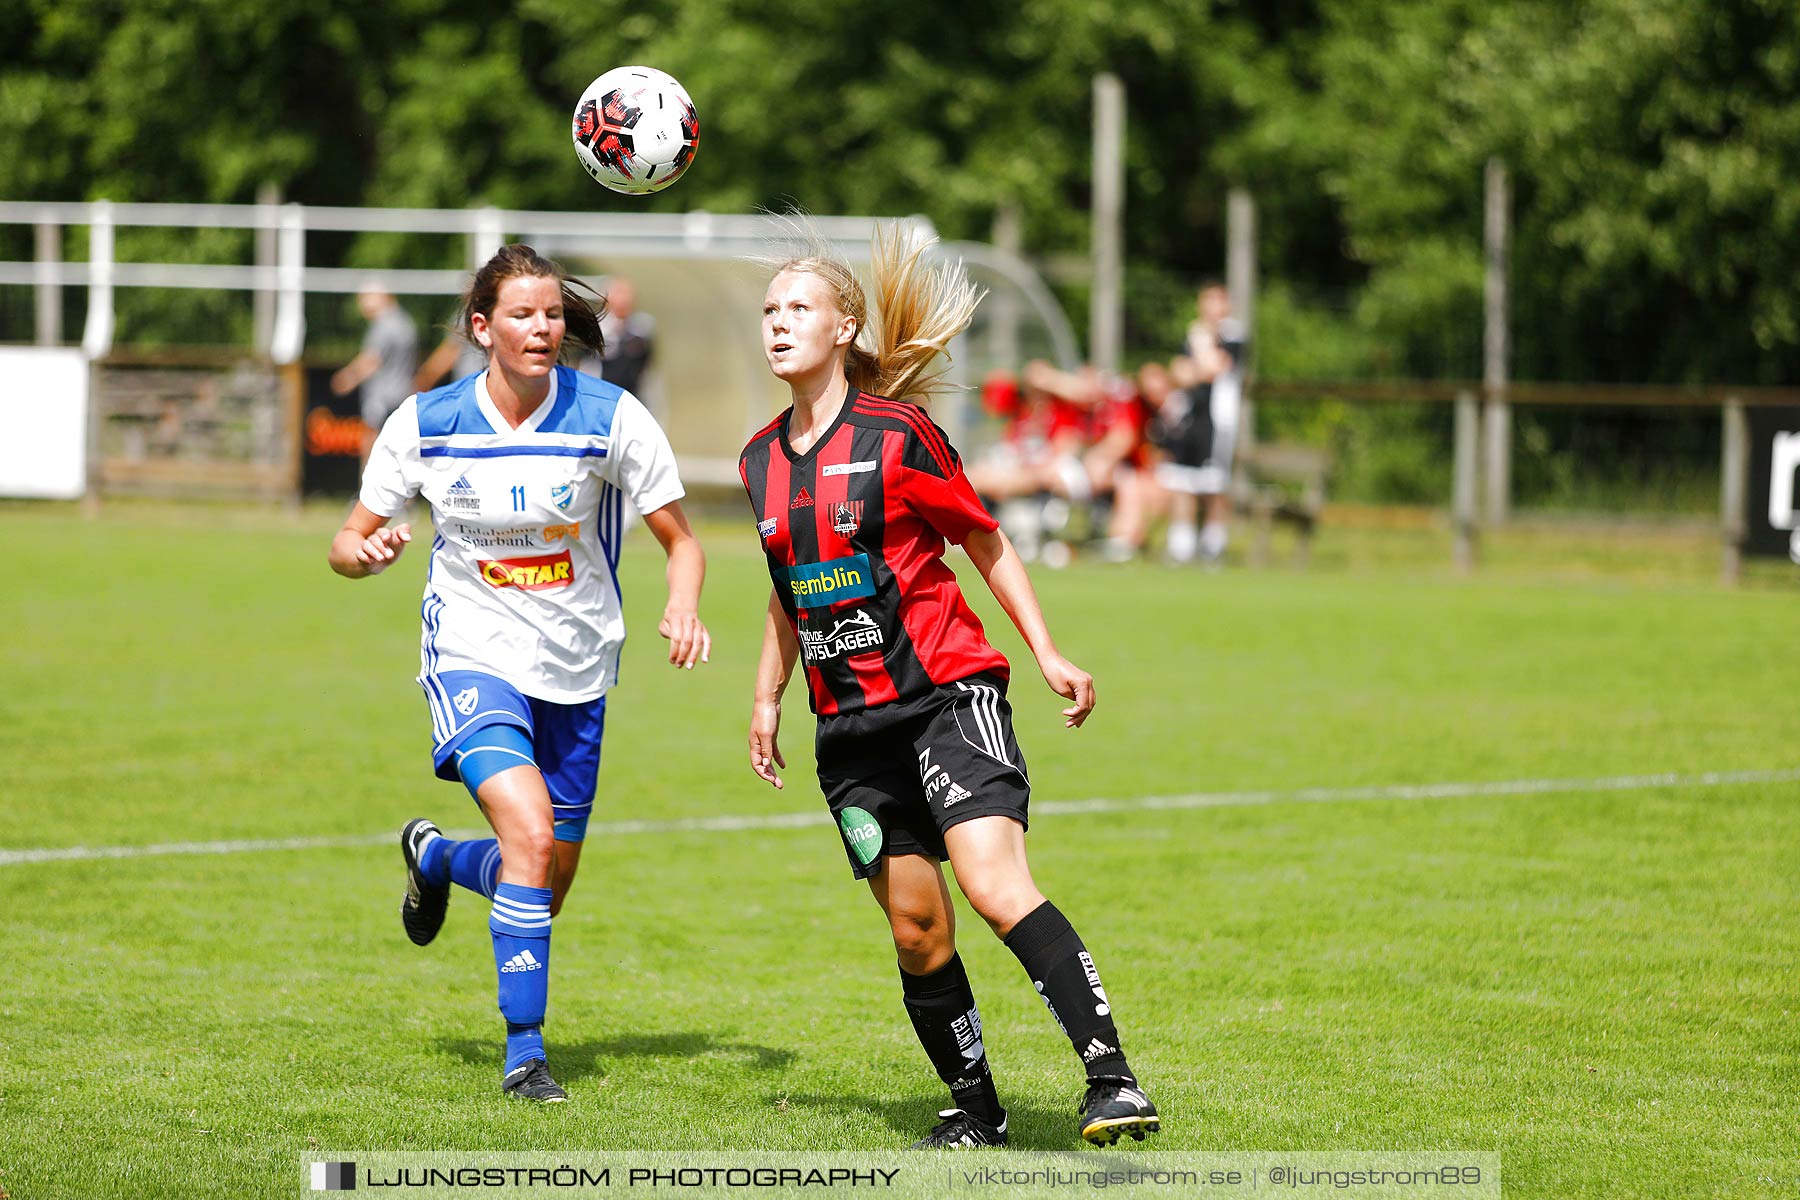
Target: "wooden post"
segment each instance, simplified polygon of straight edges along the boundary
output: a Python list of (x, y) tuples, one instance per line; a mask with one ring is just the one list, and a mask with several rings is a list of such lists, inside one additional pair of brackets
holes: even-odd
[(288, 508), (297, 509), (302, 505), (305, 455), (304, 413), (305, 405), (305, 367), (300, 361), (296, 360), (277, 366), (281, 397), (281, 415), (283, 431), (283, 468), (281, 474), (281, 486)]
[(271, 353), (276, 319), (277, 291), (274, 278), (278, 257), (280, 188), (272, 182), (266, 182), (259, 186), (256, 202), (260, 209), (258, 216), (259, 224), (254, 233), (254, 265), (267, 275), (266, 286), (259, 284), (253, 294), (253, 320), (254, 342), (257, 353), (265, 356)]
[(1474, 391), (1458, 391), (1455, 403), (1453, 514), (1456, 567), (1463, 573), (1471, 573), (1477, 564), (1479, 532), (1478, 497), (1478, 444), (1480, 433), (1479, 403)]
[(35, 227), (35, 244), (36, 278), (35, 289), (36, 311), (36, 343), (41, 346), (56, 346), (62, 342), (62, 292), (57, 270), (61, 263), (62, 227), (58, 222), (39, 221)]
[(1735, 586), (1741, 578), (1743, 544), (1747, 530), (1747, 489), (1750, 452), (1748, 424), (1743, 402), (1732, 396), (1722, 406), (1723, 426), (1721, 476), (1721, 536), (1722, 540), (1721, 581), (1727, 586)]
[(1103, 371), (1118, 370), (1122, 345), (1123, 309), (1123, 234), (1125, 130), (1125, 92), (1117, 76), (1102, 72), (1093, 79), (1094, 123), (1092, 153), (1092, 229), (1093, 281), (1090, 308), (1089, 360)]
[(1484, 385), (1486, 404), (1486, 459), (1485, 482), (1486, 516), (1490, 525), (1504, 524), (1510, 513), (1511, 414), (1508, 399), (1507, 259), (1509, 215), (1509, 189), (1505, 164), (1497, 157), (1488, 159), (1485, 172), (1485, 288)]
[[(1254, 322), (1256, 298), (1255, 211), (1254, 199), (1249, 191), (1239, 186), (1229, 190), (1227, 200), (1227, 286), (1232, 312), (1242, 324), (1247, 339), (1254, 339)], [(1255, 445), (1254, 407), (1249, 384), (1249, 372), (1241, 365), (1240, 413), (1237, 435), (1237, 455), (1241, 458), (1251, 452)]]
[[(1019, 331), (1020, 315), (1016, 293), (1010, 288), (998, 288), (986, 300), (990, 332), (989, 353), (990, 365), (997, 369), (1012, 371), (1020, 368)], [(996, 248), (1016, 256), (1020, 255), (1023, 249), (1022, 216), (1019, 205), (1013, 201), (1005, 201), (996, 208), (992, 230), (992, 242)]]

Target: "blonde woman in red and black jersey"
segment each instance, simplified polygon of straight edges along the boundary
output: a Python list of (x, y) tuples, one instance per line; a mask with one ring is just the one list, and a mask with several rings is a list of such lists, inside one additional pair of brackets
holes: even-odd
[(988, 641), (943, 558), (947, 542), (960, 543), (1028, 644), (1049, 687), (1067, 700), (1065, 727), (1081, 727), (1096, 703), (1092, 678), (1057, 651), (1024, 566), (971, 489), (955, 449), (918, 403), (939, 380), (933, 364), (951, 338), (967, 327), (978, 298), (959, 264), (931, 264), (930, 239), (906, 227), (891, 227), (874, 239), (875, 311), (851, 270), (821, 246), (779, 268), (764, 299), (762, 334), (768, 365), (791, 389), (793, 406), (750, 441), (740, 462), (773, 581), (749, 735), (750, 766), (761, 779), (781, 788), (778, 736), (783, 692), (798, 663), (803, 668), (817, 727), (818, 774), (855, 876), (866, 880), (892, 926), (906, 1010), (953, 1103), (918, 1148), (1004, 1145), (1007, 1128), (982, 1043), (980, 1015), (955, 944), (953, 907), (940, 862), (948, 857), (967, 900), (1019, 959), (1084, 1065), (1089, 1086), (1081, 1105), (1081, 1135), (1100, 1145), (1158, 1130), (1158, 1115), (1128, 1065), (1099, 974), (1077, 931), (1033, 883), (1025, 850), (1029, 783), (1007, 703), (1008, 662)]

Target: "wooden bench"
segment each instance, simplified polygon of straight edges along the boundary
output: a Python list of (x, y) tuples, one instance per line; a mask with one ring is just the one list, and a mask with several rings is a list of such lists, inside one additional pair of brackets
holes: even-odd
[(1324, 502), (1331, 465), (1330, 452), (1315, 447), (1283, 443), (1259, 443), (1238, 454), (1233, 482), (1233, 508), (1250, 518), (1255, 530), (1248, 557), (1252, 566), (1266, 566), (1270, 560), (1273, 528), (1278, 520), (1294, 524), (1298, 536), (1293, 563), (1303, 568), (1310, 559), (1311, 542)]

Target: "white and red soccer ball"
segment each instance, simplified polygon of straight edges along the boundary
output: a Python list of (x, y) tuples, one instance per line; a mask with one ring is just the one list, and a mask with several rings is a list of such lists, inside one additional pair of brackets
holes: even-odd
[(577, 103), (572, 123), (575, 152), (590, 175), (605, 187), (621, 193), (646, 194), (662, 190), (677, 180), (692, 161), (699, 142), (699, 127), (694, 104), (681, 84), (666, 72), (643, 66), (626, 66), (607, 71), (590, 84)]

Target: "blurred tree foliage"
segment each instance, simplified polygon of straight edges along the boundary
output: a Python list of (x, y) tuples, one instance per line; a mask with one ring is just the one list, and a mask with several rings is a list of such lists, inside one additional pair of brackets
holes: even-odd
[[(1077, 254), (1086, 247), (1091, 75), (1118, 72), (1130, 95), (1128, 253), (1134, 266), (1131, 335), (1140, 356), (1168, 349), (1189, 314), (1173, 299), (1223, 266), (1223, 194), (1235, 182), (1258, 196), (1267, 373), (1470, 376), (1479, 372), (1482, 163), (1500, 154), (1514, 176), (1514, 375), (1523, 379), (1795, 381), (1800, 366), (1800, 9), (1790, 0), (1513, 0), (1275, 0), (1254, 4), (1169, 0), (927, 0), (876, 8), (784, 0), (535, 0), (478, 8), (441, 0), (0, 0), (0, 197), (250, 201), (265, 180), (304, 203), (732, 210), (797, 202), (816, 212), (928, 213), (949, 236), (984, 237), (1000, 204), (1019, 206), (1032, 253)], [(670, 193), (641, 202), (603, 193), (574, 165), (566, 134), (572, 99), (602, 68), (641, 60), (681, 77), (699, 104), (705, 137), (697, 167)], [(388, 260), (392, 240), (318, 245), (349, 263)], [(442, 239), (415, 251), (460, 261)]]

